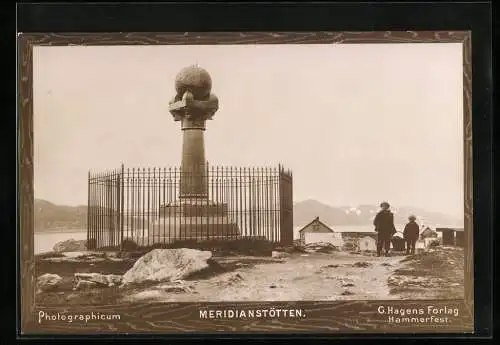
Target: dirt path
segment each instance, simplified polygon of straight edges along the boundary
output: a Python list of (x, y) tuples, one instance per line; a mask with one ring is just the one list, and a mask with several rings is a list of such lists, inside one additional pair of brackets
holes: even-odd
[(165, 291), (160, 288), (155, 288), (139, 291), (131, 291), (125, 296), (125, 300), (132, 301), (142, 300), (180, 302), (207, 301), (251, 301), (332, 300), (391, 299), (398, 298), (389, 294), (389, 288), (387, 284), (388, 277), (401, 265), (402, 256), (386, 257), (381, 257), (357, 255), (341, 252), (337, 252), (329, 254), (292, 254), (281, 260), (275, 260), (253, 264), (250, 259), (247, 264), (243, 263), (241, 258), (232, 258), (216, 259), (222, 267), (239, 262), (239, 267), (231, 271), (205, 279), (195, 279), (184, 282), (189, 287), (190, 293), (175, 293)]
[(304, 254), (286, 254), (284, 258), (258, 257), (214, 257), (209, 269), (199, 272), (182, 282), (158, 284), (153, 286), (121, 289), (117, 287), (87, 289), (80, 291), (73, 291), (75, 273), (123, 274), (132, 267), (136, 259), (130, 258), (121, 260), (101, 259), (94, 262), (58, 260), (47, 261), (41, 256), (37, 258), (36, 271), (37, 276), (47, 273), (56, 273), (63, 278), (57, 290), (37, 293), (35, 302), (40, 305), (79, 304), (83, 305), (146, 301), (152, 302), (244, 301), (365, 300), (462, 298), (464, 291), (463, 248), (441, 247), (426, 252), (410, 256), (377, 257), (343, 252)]

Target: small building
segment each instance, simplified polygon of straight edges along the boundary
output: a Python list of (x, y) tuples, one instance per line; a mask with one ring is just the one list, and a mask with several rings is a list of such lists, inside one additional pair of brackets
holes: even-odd
[(359, 240), (359, 249), (362, 251), (376, 251), (376, 241), (373, 237), (369, 236), (365, 236)]
[(446, 246), (447, 245), (451, 246), (454, 245), (455, 245), (455, 230), (450, 228), (437, 228), (436, 231), (442, 233), (442, 244)]
[(392, 248), (395, 251), (405, 251), (406, 247), (406, 242), (403, 237), (403, 235), (401, 232), (397, 232), (392, 238), (391, 240)]
[(420, 237), (421, 239), (430, 238), (437, 238), (438, 236), (437, 232), (433, 230), (429, 227), (426, 227), (422, 232), (421, 230)]
[(336, 242), (337, 239), (334, 232), (332, 228), (327, 225), (319, 220), (319, 217), (316, 217), (313, 221), (306, 225), (301, 229), (299, 230), (300, 240), (303, 244), (316, 243), (320, 242), (331, 243), (334, 245), (338, 245)]
[(359, 248), (360, 240), (366, 237), (371, 237), (376, 243), (377, 237), (377, 233), (371, 229), (361, 227), (352, 229), (348, 230), (350, 231), (345, 231), (339, 230), (342, 241), (342, 246), (343, 250), (348, 251), (353, 251), (362, 250)]
[(465, 241), (465, 234), (463, 230), (464, 229), (456, 229), (455, 234), (455, 245), (459, 247), (464, 247)]
[(444, 245), (455, 246), (464, 246), (464, 229), (462, 228), (437, 228), (436, 231), (442, 233), (442, 244)]

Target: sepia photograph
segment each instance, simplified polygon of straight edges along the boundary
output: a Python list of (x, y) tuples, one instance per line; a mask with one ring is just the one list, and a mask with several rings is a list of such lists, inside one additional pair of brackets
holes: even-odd
[[(324, 40), (299, 42), (284, 33), (233, 33), (232, 39), (240, 43), (211, 42), (214, 35), (168, 34), (162, 44), (139, 43), (132, 33), (116, 44), (91, 43), (34, 44), (31, 51), (33, 188), (33, 316), (38, 327), (56, 330), (60, 321), (76, 330), (80, 321), (110, 330), (113, 322), (127, 323), (125, 314), (134, 309), (159, 331), (175, 332), (177, 322), (155, 318), (155, 310), (215, 302), (218, 307), (194, 307), (193, 319), (237, 319), (241, 320), (287, 318), (298, 324), (314, 314), (305, 307), (291, 307), (289, 303), (334, 303), (362, 301), (385, 326), (404, 323), (406, 327), (461, 327), (467, 311), (463, 304), (472, 294), (472, 212), (469, 191), (471, 180), (468, 124), (471, 120), (467, 107), (470, 77), (466, 32), (443, 34), (442, 39), (420, 41), (417, 33), (398, 33), (410, 39), (398, 39), (397, 33), (323, 33)], [(64, 315), (69, 307), (86, 311)]]

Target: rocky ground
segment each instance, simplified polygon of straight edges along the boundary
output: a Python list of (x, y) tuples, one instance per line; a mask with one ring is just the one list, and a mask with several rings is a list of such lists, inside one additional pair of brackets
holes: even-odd
[(412, 299), (416, 298), (431, 299), (459, 299), (464, 297), (464, 252), (463, 248), (457, 247), (435, 247), (424, 252), (404, 258), (401, 262), (401, 267), (397, 268), (388, 280), (391, 295), (396, 295), (403, 299)]
[(80, 304), (109, 304), (144, 301), (159, 302), (232, 301), (339, 300), (353, 300), (455, 298), (463, 297), (463, 248), (441, 247), (412, 256), (396, 255), (389, 257), (377, 257), (372, 254), (341, 252), (327, 246), (320, 245), (303, 250), (286, 250), (273, 253), (273, 257), (237, 256), (213, 257), (210, 252), (191, 249), (156, 249), (141, 257), (131, 254), (80, 252), (52, 253), (36, 256), (36, 274), (38, 278), (36, 301), (37, 305)]

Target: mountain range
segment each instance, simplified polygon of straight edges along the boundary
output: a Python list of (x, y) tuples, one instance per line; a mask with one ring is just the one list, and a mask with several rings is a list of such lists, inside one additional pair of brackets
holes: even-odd
[[(336, 207), (324, 204), (315, 200), (305, 200), (294, 204), (294, 227), (305, 225), (317, 217), (326, 224), (333, 226), (371, 226), (374, 218), (379, 209), (378, 205), (367, 205)], [(456, 226), (462, 223), (461, 220), (449, 215), (441, 213), (428, 211), (420, 208), (402, 206), (404, 207), (390, 207), (394, 215), (395, 224), (405, 224), (408, 220), (409, 215), (415, 215), (418, 223), (427, 225), (431, 227), (440, 226)]]
[[(331, 226), (367, 226), (371, 225), (374, 217), (379, 208), (375, 205), (361, 205), (354, 207), (349, 206), (341, 207), (336, 207), (325, 204), (315, 200), (305, 200), (294, 204), (294, 227), (303, 226), (310, 222), (317, 217), (322, 221)], [(85, 229), (87, 220), (87, 205), (74, 206), (56, 205), (48, 201), (40, 199), (35, 199), (35, 227), (36, 231), (42, 231), (63, 229)], [(392, 207), (395, 217), (395, 224), (405, 224), (410, 213), (417, 216), (417, 221), (422, 224), (426, 224), (432, 227), (441, 225), (444, 226), (455, 226), (462, 223), (460, 220), (448, 215), (412, 207), (402, 207), (396, 208)]]

